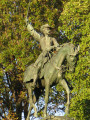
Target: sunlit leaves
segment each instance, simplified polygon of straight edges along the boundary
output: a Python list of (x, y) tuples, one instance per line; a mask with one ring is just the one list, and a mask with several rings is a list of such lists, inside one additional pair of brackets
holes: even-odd
[[(77, 61), (77, 65), (75, 69), (75, 73), (71, 74), (66, 74), (66, 77), (70, 82), (74, 89), (72, 90), (72, 94), (74, 94), (74, 96), (71, 101), (70, 111), (70, 115), (76, 118), (77, 119), (82, 120), (82, 119), (84, 120), (89, 118), (89, 110), (86, 110), (86, 108), (88, 108), (88, 103), (90, 99), (88, 96), (89, 96), (89, 87), (90, 83), (89, 72), (90, 74), (89, 69), (90, 64), (89, 60), (90, 58), (89, 54), (90, 38), (90, 28), (89, 30), (90, 20), (89, 5), (89, 1), (87, 0), (71, 0), (66, 3), (59, 19), (60, 22), (62, 26), (59, 26), (58, 29), (61, 30), (62, 30), (72, 43), (77, 44), (81, 45), (80, 46), (79, 57), (78, 55), (79, 60)], [(87, 107), (84, 106), (85, 104)]]

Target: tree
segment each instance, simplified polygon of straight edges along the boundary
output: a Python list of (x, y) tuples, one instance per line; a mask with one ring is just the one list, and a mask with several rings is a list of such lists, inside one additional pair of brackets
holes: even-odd
[(66, 3), (59, 19), (59, 20), (62, 25), (63, 26), (59, 26), (59, 30), (62, 30), (64, 33), (72, 43), (81, 45), (80, 46), (79, 59), (77, 62), (77, 65), (75, 71), (75, 73), (73, 74), (66, 75), (67, 78), (70, 79), (70, 83), (72, 84), (73, 88), (72, 92), (73, 96), (73, 98), (71, 100), (70, 111), (70, 115), (74, 117), (78, 120), (89, 120), (90, 116), (89, 107), (90, 103), (90, 99), (89, 95), (90, 91), (89, 84), (90, 84), (89, 79), (89, 56), (90, 58), (89, 54), (90, 48), (89, 50), (90, 41), (89, 43), (90, 32), (89, 25), (90, 23), (89, 2), (88, 0), (70, 0), (70, 1)]
[[(0, 46), (1, 44), (0, 51), (0, 57), (1, 71), (0, 69), (1, 76), (1, 80), (0, 78), (1, 84), (1, 89), (0, 87), (1, 92), (0, 96), (2, 100), (1, 101), (1, 105), (2, 115), (3, 117), (7, 117), (7, 116), (6, 112), (11, 111), (11, 113), (16, 113), (15, 116), (15, 118), (21, 119), (21, 115), (23, 108), (22, 103), (24, 100), (24, 105), (28, 106), (27, 105), (27, 100), (26, 102), (27, 97), (25, 97), (26, 92), (24, 88), (23, 87), (22, 81), (23, 77), (23, 73), (25, 69), (25, 65), (34, 61), (34, 57), (36, 57), (35, 53), (34, 55), (35, 50), (36, 49), (32, 50), (32, 47), (34, 44), (31, 39), (29, 35), (27, 33), (24, 20), (25, 12), (26, 14), (27, 2), (25, 1), (21, 1), (15, 0), (17, 1), (12, 0), (8, 1), (9, 0), (1, 0), (0, 3), (0, 11), (1, 15), (0, 22), (0, 28), (1, 30), (0, 35), (1, 33), (0, 40)], [(38, 53), (38, 50), (37, 51)], [(11, 115), (12, 117), (12, 114)]]
[[(9, 119), (13, 119), (21, 120), (21, 114), (23, 110), (24, 112), (25, 118), (27, 115), (28, 102), (27, 100), (28, 98), (27, 91), (23, 83), (23, 75), (25, 68), (26, 67), (35, 61), (41, 51), (40, 48), (39, 43), (36, 42), (28, 32), (25, 25), (25, 21), (24, 21), (27, 14), (28, 4), (29, 0), (1, 0), (0, 3), (0, 31), (1, 29), (0, 36), (0, 90), (0, 100), (1, 106), (0, 111), (2, 112), (1, 116), (5, 119), (5, 118)], [(78, 58), (79, 58), (77, 64), (74, 74), (66, 74), (67, 79), (68, 79), (73, 87), (71, 103), (70, 108), (70, 116), (74, 117), (78, 120), (86, 119), (88, 120), (89, 118), (89, 107), (86, 105), (90, 103), (89, 102), (90, 98), (88, 97), (90, 92), (89, 85), (89, 35), (89, 24), (90, 19), (89, 6), (89, 0), (36, 0), (32, 0), (30, 4), (29, 15), (29, 20), (37, 31), (39, 32), (39, 30), (40, 26), (46, 23), (55, 28), (55, 30), (53, 36), (57, 38), (59, 43), (61, 44), (67, 42), (71, 42), (75, 44), (80, 44), (80, 50)], [(59, 86), (56, 88), (60, 91), (61, 88)], [(55, 101), (55, 96), (53, 96), (53, 97)], [(59, 98), (59, 96), (56, 97)], [(61, 91), (60, 94), (62, 93)], [(57, 100), (59, 103), (58, 99)]]

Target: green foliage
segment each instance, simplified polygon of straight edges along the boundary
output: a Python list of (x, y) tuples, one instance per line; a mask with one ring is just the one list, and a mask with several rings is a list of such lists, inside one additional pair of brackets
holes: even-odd
[[(26, 117), (28, 104), (27, 103), (27, 92), (24, 86), (22, 81), (23, 79), (23, 73), (25, 69), (25, 67), (34, 62), (40, 53), (40, 50), (39, 45), (30, 35), (27, 30), (25, 24), (25, 18), (27, 14), (28, 4), (29, 0), (0, 0), (0, 14), (1, 12), (0, 19), (0, 99), (2, 114), (2, 116), (4, 112), (5, 117), (8, 119), (12, 118), (20, 120), (22, 111), (24, 110), (25, 114), (25, 118)], [(71, 103), (70, 108), (70, 116), (74, 117), (78, 120), (88, 120), (89, 116), (89, 99), (90, 101), (89, 95), (90, 91), (89, 86), (90, 82), (89, 81), (89, 56), (90, 48), (89, 50), (90, 30), (89, 28), (90, 24), (89, 1), (90, 0), (36, 0), (32, 0), (30, 4), (29, 16), (29, 20), (37, 31), (39, 32), (40, 26), (44, 24), (45, 23), (49, 23), (50, 26), (54, 27), (56, 32), (53, 36), (57, 38), (59, 43), (61, 44), (65, 42), (69, 41), (75, 44), (79, 44), (80, 45), (80, 49), (78, 59), (79, 57), (75, 71), (75, 73), (71, 74), (66, 74), (67, 79), (73, 87)], [(57, 88), (62, 94), (62, 88), (58, 86)], [(5, 115), (5, 110), (10, 111), (8, 115), (9, 116)], [(58, 99), (55, 101), (59, 102), (60, 96), (57, 96)], [(24, 107), (22, 106), (22, 102), (24, 103)], [(63, 97), (61, 101), (65, 100), (63, 99)], [(54, 100), (55, 96), (51, 95), (54, 97)], [(63, 96), (66, 97), (66, 95)]]
[[(38, 54), (38, 48), (37, 51), (37, 55), (34, 55), (34, 52), (36, 52), (36, 48), (33, 50), (32, 48), (34, 45), (32, 38), (31, 38), (26, 29), (25, 22), (24, 20), (27, 7), (28, 4), (26, 0), (21, 1), (15, 0), (17, 1), (12, 0), (8, 1), (9, 0), (1, 0), (0, 3), (0, 11), (1, 15), (0, 24), (0, 62), (1, 67), (0, 68), (0, 82), (1, 80), (0, 89), (1, 93), (0, 96), (2, 100), (1, 103), (3, 104), (1, 105), (2, 111), (2, 116), (6, 109), (10, 111), (15, 112), (15, 108), (16, 110), (16, 115), (15, 113), (16, 119), (18, 116), (19, 120), (21, 118), (22, 106), (22, 101), (28, 102), (24, 96), (26, 96), (25, 90), (23, 87), (22, 81), (23, 77), (23, 73), (25, 69), (25, 65), (26, 65), (33, 62), (31, 61), (34, 61)], [(20, 97), (21, 93), (22, 90), (23, 94), (23, 97)], [(18, 103), (20, 104), (15, 104)], [(20, 109), (21, 107), (21, 111)]]
[(70, 41), (75, 44), (79, 44), (80, 46), (79, 57), (78, 55), (79, 59), (77, 62), (77, 65), (75, 69), (75, 73), (71, 74), (66, 74), (66, 77), (70, 82), (73, 87), (72, 94), (73, 94), (73, 98), (71, 100), (70, 110), (70, 114), (71, 116), (76, 118), (76, 120), (89, 120), (90, 116), (89, 110), (90, 94), (89, 95), (90, 91), (89, 86), (90, 85), (89, 76), (89, 70), (90, 62), (89, 64), (90, 55), (89, 57), (90, 35), (90, 28), (89, 30), (90, 24), (90, 20), (89, 5), (89, 1), (87, 0), (70, 0), (69, 2), (65, 3), (65, 5), (60, 17), (59, 18), (60, 24), (61, 22), (61, 26), (58, 27), (58, 29), (63, 31)]

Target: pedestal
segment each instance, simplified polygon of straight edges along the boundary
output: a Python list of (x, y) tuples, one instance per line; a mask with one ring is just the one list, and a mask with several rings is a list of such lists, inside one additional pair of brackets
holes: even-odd
[(43, 120), (74, 120), (76, 119), (65, 116), (47, 116), (47, 117), (40, 119)]

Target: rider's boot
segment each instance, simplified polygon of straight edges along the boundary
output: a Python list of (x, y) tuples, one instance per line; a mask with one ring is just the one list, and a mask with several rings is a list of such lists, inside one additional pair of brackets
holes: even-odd
[(36, 81), (38, 77), (37, 72), (34, 76), (33, 86), (36, 86)]

